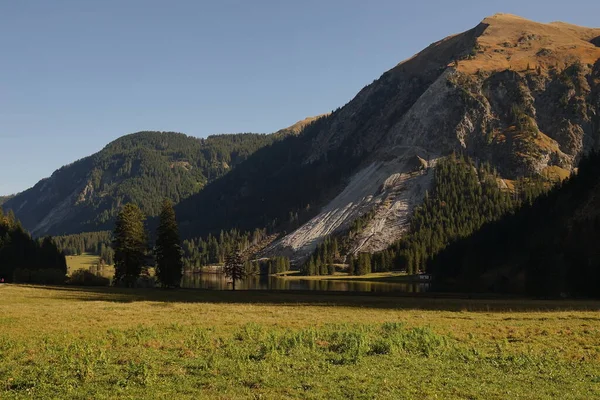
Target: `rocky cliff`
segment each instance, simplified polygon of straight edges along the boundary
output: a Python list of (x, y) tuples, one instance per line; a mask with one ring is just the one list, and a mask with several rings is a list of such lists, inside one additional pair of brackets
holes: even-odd
[(464, 152), (477, 160), (490, 162), (507, 181), (525, 176), (540, 175), (557, 180), (568, 175), (584, 152), (599, 145), (600, 138), (600, 29), (590, 29), (562, 23), (541, 24), (511, 15), (498, 14), (483, 21), (473, 29), (437, 42), (412, 58), (401, 63), (363, 90), (346, 106), (334, 114), (331, 123), (316, 136), (307, 162), (312, 162), (350, 139), (364, 155), (361, 165), (338, 195), (321, 209), (317, 216), (270, 247), (268, 252), (289, 254), (302, 259), (327, 235), (347, 229), (354, 219), (369, 212), (370, 222), (354, 243), (353, 252), (381, 250), (399, 238), (406, 228), (411, 209), (420, 202), (430, 182), (429, 170), (437, 158), (455, 151)]

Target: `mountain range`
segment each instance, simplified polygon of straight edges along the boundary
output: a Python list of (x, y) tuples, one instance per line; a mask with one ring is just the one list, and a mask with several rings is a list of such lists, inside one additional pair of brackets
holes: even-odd
[(250, 134), (212, 136), (202, 140), (175, 133), (142, 132), (117, 139), (99, 152), (60, 169), (31, 188), (4, 201), (3, 208), (12, 210), (33, 235), (74, 233), (112, 228), (113, 219), (124, 202), (137, 202), (149, 217), (157, 214), (160, 201), (166, 196), (174, 201), (183, 237), (193, 237), (235, 228), (243, 231), (266, 227), (280, 235), (264, 251), (266, 256), (284, 254), (294, 258), (303, 258), (328, 236), (348, 230), (359, 217), (366, 221), (352, 241), (350, 252), (375, 252), (388, 247), (408, 231), (411, 214), (431, 189), (433, 173), (439, 159), (456, 152), (491, 166), (498, 175), (498, 184), (503, 190), (514, 191), (517, 179), (537, 177), (551, 183), (571, 175), (583, 155), (600, 144), (600, 29), (586, 28), (559, 22), (543, 24), (506, 14), (498, 14), (485, 19), (471, 30), (439, 40), (409, 59), (403, 61), (361, 90), (349, 103), (328, 114), (306, 120), (270, 135)]
[(97, 153), (60, 168), (49, 177), (38, 182), (34, 187), (7, 199), (4, 205), (5, 209), (12, 209), (26, 228), (36, 235), (75, 233), (107, 229), (111, 229), (114, 218), (122, 206), (128, 202), (136, 202), (149, 217), (157, 215), (163, 198), (177, 202), (198, 192), (208, 183), (220, 177), (243, 161), (257, 149), (276, 139), (273, 135), (254, 134), (218, 135), (200, 139), (173, 132), (139, 132), (116, 139)]

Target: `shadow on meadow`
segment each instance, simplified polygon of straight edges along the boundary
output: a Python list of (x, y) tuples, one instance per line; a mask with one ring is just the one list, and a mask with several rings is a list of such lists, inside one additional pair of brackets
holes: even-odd
[(67, 300), (82, 301), (101, 301), (121, 303), (146, 302), (162, 302), (234, 304), (257, 304), (291, 306), (332, 306), (383, 309), (414, 309), (448, 311), (501, 312), (572, 311), (600, 311), (600, 300), (557, 300), (522, 298), (492, 295), (475, 295), (432, 293), (422, 294), (390, 293), (346, 292), (284, 291), (249, 290), (227, 291), (192, 289), (165, 290), (161, 289), (132, 289), (109, 287), (41, 286), (28, 286), (36, 289), (54, 292), (51, 297)]

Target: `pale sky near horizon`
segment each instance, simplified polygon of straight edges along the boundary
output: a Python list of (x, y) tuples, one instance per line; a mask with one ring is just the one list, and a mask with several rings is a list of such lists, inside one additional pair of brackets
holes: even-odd
[(303, 1), (267, 0), (172, 1), (134, 0), (83, 1), (79, 0), (0, 0), (0, 196), (26, 190), (59, 167), (98, 151), (111, 141), (122, 135), (143, 130), (176, 131), (199, 137), (217, 133), (272, 132), (306, 117), (330, 111), (345, 104), (364, 86), (398, 63), (443, 37), (472, 28), (484, 18), (498, 12), (512, 13), (541, 22), (562, 21), (585, 26), (600, 26), (600, 1), (470, 1), (464, 0), (407, 2), (390, 0), (307, 0)]

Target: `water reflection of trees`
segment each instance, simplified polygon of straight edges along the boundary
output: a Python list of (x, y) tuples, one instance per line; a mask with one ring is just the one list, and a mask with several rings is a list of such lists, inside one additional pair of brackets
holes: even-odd
[[(377, 282), (333, 280), (288, 279), (286, 279), (270, 276), (260, 275), (262, 276), (251, 276), (247, 277), (241, 282), (235, 285), (243, 290), (304, 290), (327, 291), (336, 291), (347, 292), (351, 291), (364, 292), (396, 292), (415, 293), (424, 292), (429, 289), (429, 283), (420, 283), (400, 282), (396, 283), (382, 282)], [(194, 273), (188, 272), (184, 274), (182, 281), (182, 287), (187, 288), (209, 289), (214, 290), (227, 290), (231, 289), (231, 284), (223, 274), (205, 273)]]

